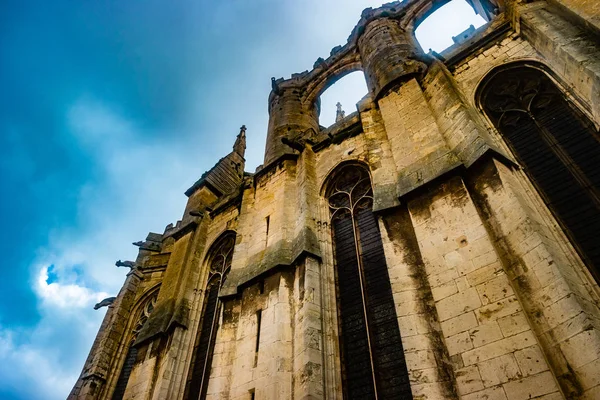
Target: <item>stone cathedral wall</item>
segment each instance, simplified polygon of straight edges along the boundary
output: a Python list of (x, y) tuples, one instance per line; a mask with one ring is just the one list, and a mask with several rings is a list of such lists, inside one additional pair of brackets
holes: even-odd
[[(254, 174), (243, 172), (244, 126), (230, 155), (223, 158), (186, 193), (189, 198), (182, 220), (139, 243), (140, 253), (115, 302), (110, 306), (81, 375), (69, 399), (114, 399), (130, 345), (138, 349), (120, 399), (184, 399), (198, 335), (205, 317), (210, 250), (228, 231), (236, 234), (231, 266), (218, 294), (221, 307), (205, 389), (206, 399), (341, 399), (343, 395), (336, 268), (329, 206), (325, 194), (333, 174), (342, 164), (367, 166), (373, 190), (373, 207), (381, 236), (413, 399), (600, 399), (600, 287), (502, 136), (480, 108), (480, 87), (490, 73), (513, 63), (528, 64), (547, 72), (569, 101), (600, 127), (600, 11), (596, 2), (583, 0), (521, 1), (471, 0), (475, 9), (486, 7), (494, 17), (468, 40), (441, 53), (423, 53), (414, 37), (414, 27), (445, 1), (407, 0), (364, 11), (347, 44), (334, 49), (327, 59), (318, 59), (313, 70), (275, 80), (269, 102), (270, 117), (264, 163)], [(364, 71), (369, 90), (354, 112), (327, 129), (318, 125), (318, 96), (340, 77), (355, 70)], [(155, 306), (139, 331), (132, 333), (144, 302), (157, 293)]]

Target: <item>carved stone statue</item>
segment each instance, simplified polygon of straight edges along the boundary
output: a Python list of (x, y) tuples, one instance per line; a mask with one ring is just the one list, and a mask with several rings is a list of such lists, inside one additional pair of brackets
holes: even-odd
[(133, 269), (135, 265), (136, 264), (132, 261), (123, 261), (119, 260), (114, 264), (118, 267), (128, 267), (131, 269)]
[(110, 298), (106, 298), (101, 301), (94, 306), (94, 310), (97, 310), (103, 307), (113, 304), (116, 299), (116, 297), (108, 297)]
[(345, 112), (342, 108), (342, 106), (340, 102), (339, 101), (336, 105), (337, 109), (336, 114), (336, 122), (340, 121), (341, 120), (345, 117)]

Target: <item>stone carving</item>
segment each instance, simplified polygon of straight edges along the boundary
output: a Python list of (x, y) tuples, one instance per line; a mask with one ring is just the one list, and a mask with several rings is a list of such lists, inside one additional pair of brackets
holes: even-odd
[(109, 297), (104, 299), (98, 303), (95, 304), (94, 309), (95, 310), (97, 310), (103, 307), (112, 305), (116, 299), (116, 297)]
[(298, 141), (297, 140), (289, 139), (285, 137), (283, 137), (282, 139), (281, 137), (281, 142), (291, 148), (300, 152), (304, 151), (304, 145)]
[(127, 267), (131, 269), (132, 269), (135, 267), (135, 263), (132, 261), (123, 261), (119, 260), (114, 264), (118, 267)]
[(336, 113), (336, 120), (334, 121), (338, 122), (343, 119), (345, 118), (345, 112), (342, 108), (342, 105), (339, 101), (336, 105), (337, 108)]

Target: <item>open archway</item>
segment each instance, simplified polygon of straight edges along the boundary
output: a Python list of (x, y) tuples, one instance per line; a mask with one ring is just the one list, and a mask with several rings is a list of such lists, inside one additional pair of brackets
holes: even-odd
[(415, 36), (421, 47), (426, 53), (432, 50), (439, 53), (457, 43), (460, 43), (466, 40), (474, 33), (476, 29), (486, 24), (486, 20), (481, 16), (476, 14), (472, 6), (468, 4), (466, 0), (453, 0), (436, 10), (424, 19), (415, 29)]
[(326, 127), (330, 126), (336, 122), (341, 116), (338, 110), (337, 104), (339, 103), (341, 108), (346, 116), (356, 111), (356, 103), (362, 99), (368, 92), (368, 91), (363, 71), (355, 71), (344, 76), (326, 89), (320, 96), (321, 111), (319, 119), (319, 124)]

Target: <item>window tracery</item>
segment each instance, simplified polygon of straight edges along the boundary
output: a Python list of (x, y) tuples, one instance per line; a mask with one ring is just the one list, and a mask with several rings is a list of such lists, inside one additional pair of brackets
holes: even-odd
[(597, 244), (597, 233), (600, 229), (600, 135), (590, 120), (570, 102), (556, 84), (542, 70), (526, 65), (516, 65), (496, 73), (481, 87), (481, 107), (502, 135), (549, 207), (590, 268), (596, 279), (600, 279), (600, 248)]
[(128, 351), (117, 382), (115, 390), (112, 397), (112, 400), (121, 400), (124, 396), (128, 381), (137, 357), (138, 349), (133, 345), (135, 342), (139, 333), (144, 326), (155, 306), (158, 295), (158, 290), (156, 290), (145, 302), (141, 308), (140, 313), (134, 326), (131, 332)]
[(205, 292), (202, 316), (193, 352), (192, 361), (188, 376), (184, 399), (205, 399), (216, 336), (219, 326), (219, 317), (221, 310), (221, 303), (217, 297), (231, 267), (235, 240), (235, 233), (227, 233), (213, 245), (208, 257), (208, 278)]
[(408, 399), (412, 398), (408, 376), (382, 242), (377, 221), (372, 211), (373, 203), (373, 193), (369, 174), (365, 167), (355, 165), (344, 165), (335, 173), (326, 194), (330, 211), (336, 269), (337, 294), (344, 397), (350, 399), (368, 399), (387, 398)]

